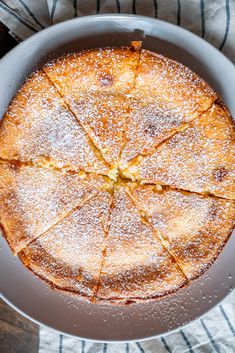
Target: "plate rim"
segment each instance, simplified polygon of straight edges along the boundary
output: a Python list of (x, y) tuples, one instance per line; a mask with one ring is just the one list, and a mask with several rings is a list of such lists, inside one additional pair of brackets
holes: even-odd
[(207, 310), (206, 312), (199, 316), (195, 319), (189, 322), (182, 326), (176, 328), (164, 333), (165, 334), (159, 334), (142, 338), (125, 340), (108, 340), (96, 339), (86, 338), (76, 335), (70, 333), (66, 333), (62, 331), (52, 327), (49, 325), (43, 323), (27, 314), (16, 306), (3, 295), (0, 292), (0, 299), (1, 299), (20, 314), (24, 317), (36, 324), (40, 327), (41, 326), (42, 326), (51, 330), (59, 334), (64, 335), (68, 337), (81, 340), (85, 340), (89, 342), (102, 343), (117, 343), (115, 344), (127, 343), (144, 342), (158, 338), (162, 336), (166, 337), (167, 336), (173, 333), (175, 333), (181, 329), (185, 329), (186, 328), (195, 322), (195, 321), (200, 320), (210, 313), (213, 310), (232, 294), (232, 292), (230, 292), (221, 300), (213, 307)]

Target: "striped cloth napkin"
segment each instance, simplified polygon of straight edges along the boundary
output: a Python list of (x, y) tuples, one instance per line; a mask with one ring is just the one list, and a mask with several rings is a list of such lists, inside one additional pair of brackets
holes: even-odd
[[(235, 63), (235, 0), (33, 0), (0, 0), (0, 20), (8, 27), (11, 34), (20, 41), (30, 36), (36, 32), (52, 24), (72, 18), (90, 14), (103, 13), (131, 13), (159, 18), (186, 28), (210, 42), (227, 56)], [(42, 326), (40, 328), (40, 340), (39, 353), (187, 353), (235, 353), (235, 290), (222, 303), (203, 318), (175, 332), (159, 338), (143, 342), (118, 344), (89, 342), (65, 336)]]

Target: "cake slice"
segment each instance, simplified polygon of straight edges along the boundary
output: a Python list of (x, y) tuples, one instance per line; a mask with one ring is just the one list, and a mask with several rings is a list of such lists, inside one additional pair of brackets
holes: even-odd
[(114, 202), (111, 210), (109, 231), (106, 240), (106, 247), (97, 295), (97, 300), (126, 301), (137, 301), (143, 299), (149, 299), (162, 296), (170, 293), (186, 283), (185, 277), (173, 258), (169, 254), (162, 245), (149, 226), (144, 222), (132, 201), (126, 193), (123, 187), (115, 190), (114, 197)]
[(0, 125), (0, 158), (10, 160), (15, 160), (23, 162), (32, 162), (36, 164), (45, 166), (49, 165), (58, 168), (64, 168), (70, 170), (92, 172), (103, 174), (107, 174), (108, 170), (103, 160), (96, 156), (96, 150), (85, 132), (74, 116), (68, 109), (55, 87), (49, 80), (43, 71), (38, 71), (27, 81), (13, 100), (4, 117)]
[(121, 48), (108, 48), (92, 50), (69, 55), (45, 66), (44, 70), (55, 85), (79, 121), (90, 136), (93, 142), (101, 152), (105, 160), (111, 165), (111, 169), (116, 169), (122, 146), (122, 141), (123, 133), (126, 128), (126, 120), (129, 110), (129, 99), (127, 95), (133, 88), (140, 52), (128, 47)]
[(82, 51), (65, 56), (45, 65), (44, 70), (65, 98), (70, 102), (76, 102), (77, 98), (79, 98), (81, 92), (96, 92), (113, 94), (120, 93), (118, 94), (129, 93), (133, 87), (140, 51), (130, 47), (121, 47), (119, 48), (102, 48), (91, 50)]
[(112, 197), (108, 192), (103, 190), (85, 204), (72, 212), (65, 218), (41, 236), (32, 242), (28, 247), (21, 251), (19, 255), (24, 264), (38, 276), (48, 281), (51, 285), (63, 290), (67, 290), (92, 299), (97, 288), (102, 260), (105, 234), (107, 225)]
[(3, 230), (4, 234), (12, 249), (16, 253), (63, 218), (76, 207), (84, 202), (98, 192), (105, 184), (104, 180), (101, 176), (70, 173), (43, 168), (26, 166), (20, 166), (0, 163), (0, 224)]
[(135, 203), (138, 208), (143, 211), (146, 217), (153, 226), (157, 235), (161, 238), (164, 245), (172, 255), (179, 265), (189, 280), (191, 280), (200, 275), (208, 268), (217, 257), (232, 231), (235, 224), (235, 202), (212, 197), (206, 197), (194, 193), (184, 192), (168, 189), (159, 191), (155, 186), (141, 186), (131, 187), (131, 192)]
[(235, 199), (235, 145), (234, 124), (231, 117), (226, 109), (216, 104), (199, 118), (194, 120), (189, 127), (185, 130), (176, 134), (160, 146), (155, 151), (151, 156), (143, 158), (138, 165), (132, 167), (129, 172), (135, 177), (145, 183), (157, 183), (200, 193), (209, 193), (221, 197), (231, 199)]
[(187, 124), (209, 108), (217, 97), (216, 93), (209, 87), (209, 85), (184, 65), (146, 50), (142, 50), (135, 83), (135, 88), (131, 91), (130, 98), (131, 102), (129, 116), (127, 120), (127, 129), (125, 135), (125, 146), (122, 153), (120, 164), (121, 168), (126, 167), (131, 160), (139, 155), (151, 154), (155, 147), (174, 133), (184, 128)]
[(80, 95), (76, 102), (70, 105), (71, 109), (75, 113), (78, 120), (92, 140), (94, 144), (100, 151), (104, 159), (110, 166), (111, 171), (117, 169), (119, 157), (121, 152), (123, 137), (124, 132), (126, 128), (126, 119), (128, 114), (129, 104), (128, 98), (118, 94), (86, 93)]

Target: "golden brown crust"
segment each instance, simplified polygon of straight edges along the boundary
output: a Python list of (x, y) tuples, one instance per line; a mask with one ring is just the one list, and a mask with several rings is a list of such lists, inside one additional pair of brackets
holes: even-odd
[(0, 163), (0, 223), (4, 231), (6, 237), (12, 249), (15, 253), (19, 251), (26, 245), (59, 221), (68, 214), (71, 210), (96, 193), (103, 187), (104, 181), (102, 177), (96, 176), (88, 176), (71, 173), (61, 172), (45, 168), (40, 168), (28, 166), (19, 166)]
[(183, 284), (181, 285), (175, 289), (173, 289), (169, 292), (165, 292), (167, 293), (149, 297), (134, 297), (124, 298), (114, 297), (111, 299), (107, 299), (95, 297), (93, 301), (93, 302), (104, 305), (110, 305), (125, 306), (135, 304), (141, 304), (146, 303), (155, 302), (166, 296), (168, 297), (170, 296), (174, 296), (175, 293), (182, 288), (184, 288), (188, 287), (191, 283), (191, 281), (184, 280), (186, 281), (181, 283)]
[(63, 96), (74, 100), (83, 91), (118, 94), (127, 93), (133, 88), (136, 67), (139, 57), (139, 51), (134, 51), (130, 48), (126, 47), (120, 48), (103, 48), (84, 51), (68, 55), (55, 61), (45, 66), (44, 69), (52, 81), (56, 85)]
[(108, 170), (104, 162), (98, 159), (87, 135), (67, 107), (52, 83), (48, 79), (44, 72), (40, 71), (32, 75), (14, 98), (3, 119), (0, 125), (0, 157), (9, 160), (17, 160), (23, 162), (32, 162), (39, 165), (50, 165), (57, 168), (63, 168), (71, 170), (91, 172), (102, 174), (107, 174)]
[(131, 188), (131, 192), (135, 200), (137, 207), (143, 211), (145, 215), (168, 250), (172, 255), (189, 280), (191, 280), (203, 273), (217, 257), (221, 249), (230, 235), (235, 225), (235, 202), (211, 197), (205, 197), (201, 195), (169, 189), (159, 191), (153, 186), (137, 186)]
[(234, 124), (228, 110), (215, 104), (208, 112), (202, 114), (200, 118), (194, 120), (188, 128), (183, 131), (176, 134), (164, 143), (149, 157), (144, 158), (137, 167), (139, 179), (147, 183), (157, 183), (200, 193), (209, 193), (221, 197), (231, 199), (235, 199), (235, 135)]
[(86, 93), (80, 95), (78, 99), (69, 105), (83, 127), (92, 140), (95, 146), (100, 150), (103, 157), (111, 166), (113, 168), (118, 167), (118, 161), (122, 146), (123, 133), (126, 128), (126, 118), (128, 114), (129, 106), (129, 98), (121, 95), (109, 94), (105, 95), (101, 93)]
[(121, 163), (123, 166), (129, 161), (141, 154), (150, 154), (156, 146), (175, 132), (180, 130), (185, 124), (194, 119), (209, 108), (218, 96), (209, 86), (209, 85), (189, 69), (181, 64), (156, 54), (142, 49), (135, 82), (135, 88), (131, 91), (130, 100), (131, 100), (129, 117), (127, 122), (127, 126), (125, 146), (122, 154)]
[(28, 247), (21, 251), (20, 257), (24, 264), (37, 275), (61, 289), (70, 291), (79, 295), (91, 297), (93, 296), (97, 288), (102, 258), (104, 243), (105, 231), (109, 214), (110, 205), (112, 197), (108, 192), (103, 190), (82, 206), (77, 209), (45, 233), (32, 242)]
[[(206, 271), (217, 257), (232, 231), (235, 223), (235, 205), (233, 201), (219, 198), (235, 199), (235, 163), (234, 124), (229, 113), (214, 91), (199, 77), (181, 64), (145, 50), (140, 50), (140, 43), (133, 43), (133, 48), (105, 48), (72, 54), (48, 64), (30, 77), (13, 100), (0, 125), (0, 225), (13, 251), (17, 253), (26, 267), (53, 287), (94, 302), (123, 305), (154, 300), (173, 293)], [(123, 177), (147, 183), (170, 185), (163, 187), (124, 181)], [(218, 197), (204, 196), (210, 192)], [(104, 179), (96, 173), (107, 175)]]
[(121, 48), (109, 48), (87, 51), (69, 55), (55, 62), (45, 66), (44, 69), (50, 79), (54, 83), (65, 100), (91, 138), (94, 144), (98, 147), (106, 161), (110, 164), (112, 168), (116, 168), (122, 145), (122, 136), (125, 129), (126, 118), (128, 114), (129, 100), (124, 94), (129, 92), (133, 87), (139, 55), (139, 51), (134, 51), (127, 47)]
[(104, 260), (101, 272), (99, 288), (98, 287), (97, 298), (108, 300), (119, 299), (127, 300), (136, 298), (139, 299), (163, 296), (173, 291), (186, 283), (186, 279), (177, 265), (155, 236), (150, 227), (143, 222), (137, 209), (122, 187), (120, 189), (116, 189), (114, 195), (114, 202), (112, 206), (110, 218), (110, 226), (106, 242), (106, 247)]

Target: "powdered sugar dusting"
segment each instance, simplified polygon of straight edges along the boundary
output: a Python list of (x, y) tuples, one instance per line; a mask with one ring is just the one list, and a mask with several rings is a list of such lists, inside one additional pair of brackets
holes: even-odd
[(54, 87), (49, 81), (43, 72), (38, 72), (29, 79), (13, 101), (4, 118), (0, 126), (0, 157), (11, 160), (14, 159), (24, 162), (33, 161), (34, 163), (44, 165), (48, 163), (58, 168), (65, 168), (78, 171), (82, 170), (105, 174), (108, 172), (104, 163), (97, 158), (82, 127), (77, 122), (75, 118), (68, 109)]
[(112, 199), (110, 194), (103, 190), (83, 206), (72, 212), (70, 215), (32, 243), (22, 253), (23, 259), (30, 268), (37, 274), (53, 283), (59, 287), (65, 289), (84, 295), (93, 296), (98, 284), (100, 269), (102, 261), (102, 253), (104, 245), (105, 232), (104, 229), (108, 219), (111, 201)]
[(1, 223), (11, 246), (15, 251), (19, 251), (23, 247), (63, 218), (75, 207), (99, 191), (104, 186), (104, 178), (93, 175), (87, 176), (56, 171), (45, 168), (41, 168), (25, 166), (23, 167), (11, 166), (7, 164), (0, 164), (0, 205)]
[(174, 290), (185, 282), (185, 278), (179, 269), (154, 235), (150, 228), (142, 221), (139, 213), (125, 192), (124, 188), (115, 189), (114, 199), (114, 203), (111, 211), (109, 232), (106, 241), (106, 252), (101, 274), (101, 279), (98, 293), (98, 297), (105, 299), (117, 298), (145, 298), (163, 295)]
[(215, 92), (209, 87), (209, 85), (188, 68), (179, 63), (148, 51), (143, 50), (141, 54), (141, 59), (139, 67), (139, 72), (136, 81), (136, 90), (140, 89), (142, 94), (152, 94), (159, 97), (163, 100), (165, 100), (172, 104), (172, 108), (179, 106), (182, 112), (186, 115), (197, 110), (201, 112), (206, 110), (217, 96)]
[(210, 107), (217, 96), (215, 92), (201, 79), (197, 75), (181, 64), (165, 58), (145, 50), (142, 50), (137, 74), (135, 82), (135, 88), (131, 91), (130, 98), (131, 102), (130, 107), (130, 113), (127, 126), (126, 139), (126, 144), (122, 154), (122, 158), (121, 163), (124, 164), (141, 154), (150, 154), (157, 145), (177, 131), (186, 123), (194, 119)]
[(235, 145), (233, 125), (231, 118), (226, 111), (219, 106), (215, 105), (212, 109), (193, 122), (189, 128), (177, 134), (163, 144), (149, 157), (143, 159), (139, 166), (140, 178), (146, 182), (165, 184), (196, 192), (209, 193), (222, 197), (235, 199)]
[(230, 235), (235, 223), (235, 203), (228, 201), (211, 197), (206, 197), (197, 194), (167, 189), (160, 192), (155, 190), (153, 186), (139, 186), (131, 190), (139, 209), (143, 210), (159, 236), (163, 239), (164, 243), (181, 267), (190, 280), (202, 273), (217, 256), (222, 246)]
[(139, 56), (138, 52), (133, 51), (128, 48), (106, 48), (69, 55), (55, 62), (45, 66), (44, 70), (61, 93), (81, 124), (92, 140), (95, 145), (101, 152), (103, 157), (113, 168), (117, 168), (118, 160), (122, 146), (123, 131), (125, 131), (127, 114), (128, 114), (129, 100), (125, 93), (127, 93), (133, 88), (135, 76), (135, 72)]
[[(234, 126), (228, 112), (215, 93), (205, 82), (183, 65), (147, 51), (133, 51), (129, 48), (106, 48), (72, 54), (48, 64), (41, 70), (32, 75), (13, 100), (0, 126), (0, 223), (10, 245), (27, 267), (54, 286), (93, 300), (122, 304), (162, 296), (175, 291), (207, 269), (217, 256), (232, 230), (235, 218), (235, 203), (221, 198), (235, 199), (235, 162)], [(217, 197), (208, 196), (209, 192)]]
[(81, 92), (95, 92), (117, 94), (128, 93), (133, 87), (133, 83), (135, 76), (135, 69), (138, 61), (139, 55), (138, 51), (133, 51), (127, 47), (121, 48), (103, 48), (71, 54), (59, 59), (45, 66), (44, 69), (48, 75), (58, 88), (61, 93), (64, 97), (79, 97)]
[(127, 161), (130, 161), (139, 155), (143, 155), (152, 153), (157, 145), (170, 136), (176, 131), (180, 129), (184, 123), (193, 118), (190, 116), (185, 118), (178, 108), (168, 109), (166, 103), (150, 97), (143, 99), (140, 97), (131, 96), (129, 101), (131, 101), (129, 114), (127, 120), (127, 128), (125, 136), (125, 146), (122, 152), (120, 165), (125, 165)]
[(90, 94), (86, 93), (84, 94), (80, 94), (80, 98), (76, 97), (76, 100), (72, 99), (69, 103), (71, 108), (76, 115), (78, 119), (91, 138), (94, 143), (101, 152), (106, 161), (113, 166), (117, 166), (122, 144), (123, 131), (125, 131), (129, 102), (128, 98), (120, 95), (94, 93)]

